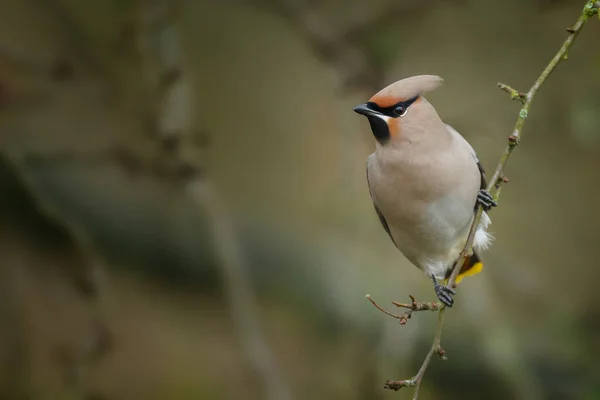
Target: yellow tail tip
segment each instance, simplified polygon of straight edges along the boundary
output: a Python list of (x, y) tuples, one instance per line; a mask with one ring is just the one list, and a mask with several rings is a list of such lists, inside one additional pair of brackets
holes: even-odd
[(481, 262), (476, 262), (472, 267), (465, 271), (459, 274), (456, 279), (456, 284), (459, 284), (464, 277), (468, 276), (472, 276), (476, 275), (482, 271), (483, 267), (483, 263)]
[[(483, 262), (479, 261), (474, 264), (467, 270), (459, 274), (456, 279), (455, 284), (459, 284), (465, 276), (472, 276), (476, 275), (482, 271), (483, 267)], [(448, 282), (448, 278), (447, 277), (444, 281), (446, 285)]]

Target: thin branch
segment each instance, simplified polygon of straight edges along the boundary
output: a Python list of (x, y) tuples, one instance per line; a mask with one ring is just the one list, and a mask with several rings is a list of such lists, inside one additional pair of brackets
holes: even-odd
[(445, 306), (438, 314), (438, 320), (437, 327), (432, 345), (422, 365), (417, 374), (412, 379), (401, 381), (386, 381), (385, 388), (397, 391), (403, 387), (414, 387), (413, 400), (418, 399), (419, 389), (424, 376), (433, 355), (437, 354), (445, 360), (445, 351), (440, 347), (444, 315)]
[(365, 297), (370, 301), (372, 305), (385, 314), (392, 317), (400, 320), (402, 317), (402, 316), (394, 314), (384, 309), (380, 306), (371, 298), (370, 294), (367, 294)]
[(506, 84), (498, 83), (498, 87), (502, 90), (510, 94), (512, 100), (516, 100), (522, 103), (524, 103), (527, 97), (525, 93), (520, 92)]
[[(522, 106), (519, 112), (514, 129), (508, 140), (508, 144), (488, 185), (487, 189), (498, 201), (501, 185), (508, 181), (503, 174), (506, 165), (516, 146), (520, 143), (523, 126), (528, 116), (530, 107), (535, 96), (550, 75), (562, 61), (566, 60), (568, 52), (587, 21), (599, 12), (600, 4), (594, 0), (587, 0), (583, 10), (576, 23), (568, 29), (569, 35), (559, 50), (539, 76), (529, 91), (524, 94), (505, 84), (497, 84), (501, 89), (509, 93), (512, 99), (522, 102)], [(429, 365), (433, 354), (437, 353), (443, 356), (445, 352), (440, 348), (440, 343), (446, 306), (439, 311), (438, 320), (432, 345), (424, 360), (419, 372), (412, 379), (400, 381), (387, 381), (385, 387), (394, 390), (398, 390), (403, 387), (414, 387), (413, 400), (418, 399), (419, 388), (425, 372)], [(478, 204), (476, 213), (464, 248), (446, 284), (451, 287), (456, 287), (456, 279), (466, 260), (472, 252), (473, 241), (484, 210)]]

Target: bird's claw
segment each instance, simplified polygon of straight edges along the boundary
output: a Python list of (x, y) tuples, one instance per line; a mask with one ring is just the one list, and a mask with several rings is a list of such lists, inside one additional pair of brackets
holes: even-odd
[(453, 306), (454, 300), (452, 296), (456, 294), (455, 290), (447, 286), (442, 286), (436, 281), (434, 281), (434, 289), (437, 296), (442, 303), (446, 306), (450, 308)]
[(492, 207), (496, 207), (497, 206), (497, 202), (493, 199), (492, 195), (485, 189), (481, 189), (478, 194), (477, 197), (477, 203), (481, 205), (484, 210), (485, 211), (489, 211)]

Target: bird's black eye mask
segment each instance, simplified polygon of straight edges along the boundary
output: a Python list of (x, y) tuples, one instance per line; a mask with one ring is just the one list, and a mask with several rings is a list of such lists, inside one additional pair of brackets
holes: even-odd
[(403, 117), (407, 112), (409, 107), (417, 100), (419, 96), (418, 95), (414, 97), (405, 101), (399, 102), (391, 106), (383, 108), (378, 106), (375, 102), (369, 102), (366, 104), (368, 108), (372, 110), (380, 113), (386, 116), (393, 118)]
[[(407, 113), (409, 106), (413, 104), (419, 97), (418, 95), (408, 100), (396, 103), (395, 105), (383, 108), (378, 106), (376, 103), (372, 102), (365, 103), (367, 108), (375, 112), (388, 117), (395, 118), (403, 117)], [(372, 131), (377, 141), (383, 145), (388, 142), (391, 136), (388, 124), (381, 118), (375, 115), (367, 115)]]

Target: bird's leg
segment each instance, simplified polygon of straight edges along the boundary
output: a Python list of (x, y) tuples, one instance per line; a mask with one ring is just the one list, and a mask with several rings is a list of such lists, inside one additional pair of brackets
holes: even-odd
[(484, 210), (485, 211), (489, 211), (492, 207), (496, 207), (497, 205), (492, 196), (486, 189), (481, 189), (478, 194), (477, 197), (477, 203), (481, 205)]
[(443, 286), (439, 284), (436, 278), (432, 275), (431, 277), (433, 281), (435, 293), (441, 302), (448, 307), (452, 307), (454, 301), (451, 295), (455, 295), (456, 293), (454, 290), (447, 286)]

